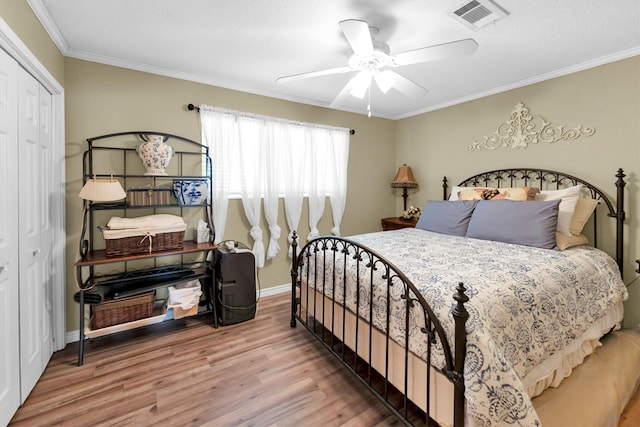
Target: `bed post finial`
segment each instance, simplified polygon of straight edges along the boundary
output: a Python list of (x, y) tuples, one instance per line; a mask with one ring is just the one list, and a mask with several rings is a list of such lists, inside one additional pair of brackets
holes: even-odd
[(297, 297), (296, 293), (297, 271), (297, 234), (295, 229), (292, 234), (292, 240), (291, 244), (292, 250), (291, 277), (292, 291), (291, 300), (291, 314), (290, 327), (296, 327), (296, 319), (295, 315), (297, 310)]
[(443, 179), (443, 185), (442, 183), (443, 191), (443, 200), (447, 200), (448, 185), (446, 176), (444, 176)]
[(464, 424), (464, 414), (465, 410), (464, 405), (465, 400), (463, 395), (465, 390), (463, 372), (466, 353), (466, 322), (469, 317), (469, 314), (464, 305), (469, 299), (465, 292), (466, 288), (462, 282), (459, 282), (453, 297), (457, 302), (452, 311), (455, 324), (454, 375), (454, 427), (462, 427)]
[(617, 179), (616, 184), (617, 191), (616, 198), (616, 260), (620, 270), (621, 275), (623, 275), (623, 262), (624, 256), (623, 247), (623, 227), (625, 219), (624, 202), (624, 187), (627, 185), (624, 179), (625, 175), (622, 168), (619, 168), (616, 174)]

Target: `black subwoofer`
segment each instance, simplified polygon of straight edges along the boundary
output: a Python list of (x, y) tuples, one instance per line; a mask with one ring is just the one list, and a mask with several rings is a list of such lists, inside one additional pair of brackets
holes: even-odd
[(255, 258), (251, 251), (243, 249), (236, 249), (230, 250), (219, 248), (214, 253), (215, 287), (215, 302), (219, 322), (223, 325), (227, 325), (242, 322), (254, 318), (256, 311), (256, 283)]

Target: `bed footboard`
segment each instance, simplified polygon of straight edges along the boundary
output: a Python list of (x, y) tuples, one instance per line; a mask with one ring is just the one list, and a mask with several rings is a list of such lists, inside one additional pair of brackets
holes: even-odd
[[(387, 259), (365, 246), (344, 238), (336, 237), (320, 237), (309, 242), (298, 252), (297, 237), (294, 232), (293, 240), (292, 263), (291, 326), (295, 327), (299, 321), (404, 423), (412, 425), (429, 424), (432, 409), (438, 406), (431, 400), (435, 393), (431, 388), (437, 381), (431, 378), (432, 372), (444, 375), (453, 385), (453, 413), (447, 417), (456, 427), (464, 424), (464, 390), (463, 371), (466, 343), (465, 323), (468, 317), (464, 304), (468, 299), (462, 282), (458, 286), (451, 313), (454, 320), (455, 342), (451, 345), (440, 320), (436, 318), (430, 306), (407, 277)], [(417, 354), (412, 345), (414, 339), (426, 344), (426, 353)], [(426, 381), (416, 384), (417, 369), (424, 369)], [(432, 356), (436, 351), (442, 364), (437, 368), (432, 367)]]

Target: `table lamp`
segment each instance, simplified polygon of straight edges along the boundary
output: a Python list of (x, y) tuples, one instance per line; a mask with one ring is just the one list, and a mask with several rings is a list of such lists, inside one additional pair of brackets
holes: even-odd
[(79, 248), (79, 252), (82, 259), (86, 258), (88, 251), (88, 242), (85, 238), (87, 224), (88, 202), (111, 202), (121, 200), (126, 198), (126, 193), (118, 180), (112, 177), (103, 179), (99, 179), (94, 176), (86, 182), (78, 195), (83, 201), (83, 226), (80, 239)]
[(411, 168), (405, 164), (400, 166), (395, 176), (390, 185), (393, 188), (402, 188), (403, 192), (404, 206), (403, 211), (407, 211), (407, 206), (408, 188), (417, 188), (418, 184), (415, 179), (412, 172)]

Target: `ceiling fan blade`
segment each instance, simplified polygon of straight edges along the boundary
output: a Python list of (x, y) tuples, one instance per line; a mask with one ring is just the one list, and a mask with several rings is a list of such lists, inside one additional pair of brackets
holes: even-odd
[(344, 67), (339, 67), (322, 70), (291, 75), (287, 76), (279, 77), (276, 81), (279, 83), (284, 83), (304, 79), (316, 77), (333, 74), (339, 74), (349, 72), (354, 70), (349, 66), (342, 66)]
[(374, 49), (371, 34), (367, 22), (359, 20), (350, 20), (339, 21), (339, 24), (343, 33), (355, 54), (361, 56), (368, 56), (373, 54)]
[(427, 94), (428, 90), (417, 84), (405, 77), (395, 72), (390, 70), (385, 71), (391, 71), (393, 80), (394, 78), (393, 88), (397, 90), (407, 96), (413, 98), (418, 98), (423, 96)]
[(471, 54), (477, 49), (478, 45), (476, 41), (472, 39), (465, 39), (456, 41), (399, 53), (394, 56), (396, 64), (400, 66), (408, 65), (460, 56)]

